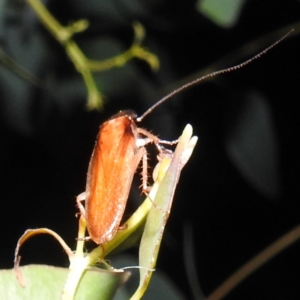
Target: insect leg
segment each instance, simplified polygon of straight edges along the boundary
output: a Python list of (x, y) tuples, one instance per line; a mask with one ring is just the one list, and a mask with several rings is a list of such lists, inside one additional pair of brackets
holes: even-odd
[(85, 208), (82, 204), (83, 203), (81, 202), (86, 200), (86, 192), (82, 192), (84, 193), (79, 194), (76, 198), (77, 205), (79, 209), (81, 214), (84, 218), (85, 219), (86, 219), (86, 215)]

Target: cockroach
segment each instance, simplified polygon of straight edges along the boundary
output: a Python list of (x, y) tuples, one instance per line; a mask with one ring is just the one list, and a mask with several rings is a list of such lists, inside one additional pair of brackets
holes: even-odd
[[(87, 175), (86, 190), (77, 197), (77, 202), (80, 212), (86, 221), (89, 234), (89, 238), (98, 244), (104, 244), (111, 240), (120, 228), (120, 223), (123, 216), (132, 182), (134, 174), (141, 160), (143, 161), (143, 190), (146, 190), (147, 175), (146, 168), (146, 151), (145, 146), (150, 143), (154, 144), (160, 153), (165, 150), (162, 144), (174, 144), (175, 142), (164, 141), (147, 131), (138, 127), (137, 124), (141, 121), (157, 107), (167, 100), (184, 90), (196, 84), (214, 76), (236, 70), (243, 67), (267, 52), (274, 47), (289, 35), (291, 31), (273, 44), (258, 54), (242, 63), (201, 77), (190, 82), (175, 90), (160, 100), (151, 107), (141, 116), (137, 117), (136, 113), (130, 110), (125, 110), (118, 113), (113, 116), (101, 125), (90, 161)], [(80, 203), (85, 200), (85, 207)]]
[[(112, 239), (118, 230), (123, 215), (134, 174), (143, 157), (143, 190), (147, 190), (146, 158), (147, 153), (144, 146), (149, 143), (154, 143), (160, 152), (164, 151), (161, 144), (173, 144), (177, 141), (172, 142), (159, 140), (156, 136), (145, 130), (138, 127), (136, 123), (137, 116), (132, 110), (126, 110), (118, 113), (105, 122), (101, 125), (94, 149), (90, 160), (87, 177), (86, 191), (77, 197), (77, 202), (80, 210), (86, 220), (90, 238), (98, 244), (103, 244)], [(85, 199), (85, 208), (79, 203)]]

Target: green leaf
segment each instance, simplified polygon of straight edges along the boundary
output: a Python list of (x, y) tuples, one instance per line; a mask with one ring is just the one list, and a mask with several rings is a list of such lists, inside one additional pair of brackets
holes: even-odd
[[(180, 175), (182, 169), (189, 159), (197, 142), (197, 136), (192, 137), (193, 131), (191, 125), (188, 124), (183, 131), (182, 135), (179, 139), (178, 144), (170, 162), (170, 157), (162, 157), (161, 165), (158, 175), (158, 180), (162, 180), (160, 184), (155, 197), (154, 202), (149, 212), (146, 222), (140, 246), (139, 253), (140, 279), (139, 287), (131, 299), (132, 300), (140, 299), (148, 286), (155, 266), (165, 226), (169, 216), (175, 191)], [(162, 172), (165, 175), (160, 179)], [(167, 170), (164, 169), (166, 165)]]
[(241, 107), (237, 120), (227, 138), (225, 145), (229, 157), (236, 167), (247, 181), (251, 185), (267, 197), (273, 198), (277, 198), (281, 195), (282, 189), (280, 177), (280, 168), (279, 163), (280, 159), (278, 139), (276, 132), (275, 123), (273, 119), (272, 110), (267, 101), (263, 96), (256, 92), (249, 91), (246, 96)]
[(234, 26), (238, 19), (241, 9), (246, 0), (228, 0), (224, 1), (216, 0), (198, 0), (197, 7), (200, 12), (218, 25), (222, 27), (229, 28)]
[[(13, 269), (0, 271), (0, 281), (1, 299), (7, 300), (11, 299), (16, 300), (33, 300), (37, 299), (50, 300), (61, 299), (62, 292), (70, 269), (43, 265), (28, 265), (19, 268), (22, 274), (25, 282), (25, 287), (22, 287), (17, 280)], [(80, 282), (75, 298), (77, 300), (81, 299), (100, 300), (113, 299), (117, 289), (120, 285), (128, 279), (130, 273), (126, 272), (111, 272), (94, 268), (86, 271)]]

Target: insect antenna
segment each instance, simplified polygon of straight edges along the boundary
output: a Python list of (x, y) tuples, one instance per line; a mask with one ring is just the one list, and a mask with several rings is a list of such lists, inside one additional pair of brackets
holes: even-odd
[(237, 65), (217, 71), (214, 72), (203, 76), (196, 79), (184, 85), (170, 93), (157, 102), (147, 110), (141, 116), (137, 118), (136, 119), (137, 122), (140, 122), (149, 114), (156, 108), (169, 99), (190, 87), (195, 85), (209, 78), (212, 78), (218, 75), (231, 72), (239, 69), (249, 64), (263, 55), (276, 46), (289, 36), (294, 30), (295, 29), (291, 29), (290, 31), (278, 40), (268, 47), (251, 58)]

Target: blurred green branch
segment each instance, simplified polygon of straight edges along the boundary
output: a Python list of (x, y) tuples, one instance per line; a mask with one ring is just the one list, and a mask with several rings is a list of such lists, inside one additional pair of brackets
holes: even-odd
[(82, 76), (88, 91), (88, 100), (87, 107), (90, 109), (100, 109), (103, 105), (103, 97), (98, 89), (94, 78), (92, 72), (102, 71), (116, 67), (121, 67), (133, 58), (138, 58), (147, 62), (153, 70), (157, 70), (159, 67), (159, 62), (157, 57), (153, 54), (142, 48), (141, 44), (145, 36), (145, 32), (143, 26), (137, 22), (133, 23), (133, 25), (135, 36), (131, 47), (126, 51), (114, 57), (104, 60), (91, 60), (86, 57), (72, 37), (76, 33), (84, 31), (89, 25), (87, 20), (79, 20), (67, 26), (63, 26), (56, 20), (42, 3), (38, 0), (27, 0), (27, 2), (33, 9), (44, 26), (64, 48), (70, 59), (73, 63), (76, 69)]

